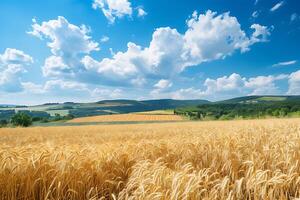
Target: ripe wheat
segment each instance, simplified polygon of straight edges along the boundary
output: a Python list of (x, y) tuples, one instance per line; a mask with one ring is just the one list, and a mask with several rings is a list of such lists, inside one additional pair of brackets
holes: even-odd
[(300, 198), (300, 119), (291, 119), (273, 120), (259, 120), (220, 122), (184, 122), (152, 124), (126, 125), (112, 125), (92, 126), (0, 129), (0, 199), (14, 200), (31, 199), (69, 200), (82, 199), (94, 200), (99, 199), (163, 199), (167, 200), (186, 199), (290, 199)]
[(180, 116), (171, 114), (151, 114), (141, 113), (138, 113), (134, 114), (122, 114), (108, 115), (96, 116), (88, 117), (76, 118), (72, 120), (68, 121), (73, 123), (92, 122), (126, 122), (133, 121), (131, 122), (138, 121), (142, 122), (145, 121), (181, 121), (184, 119)]

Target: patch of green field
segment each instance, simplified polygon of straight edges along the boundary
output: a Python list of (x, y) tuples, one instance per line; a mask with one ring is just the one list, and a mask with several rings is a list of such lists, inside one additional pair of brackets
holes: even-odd
[(59, 114), (61, 116), (67, 116), (69, 114), (69, 110), (46, 110), (45, 112), (49, 113), (51, 116), (55, 116), (55, 114)]
[(261, 101), (284, 101), (288, 98), (286, 97), (259, 97), (261, 98), (257, 98), (256, 100)]

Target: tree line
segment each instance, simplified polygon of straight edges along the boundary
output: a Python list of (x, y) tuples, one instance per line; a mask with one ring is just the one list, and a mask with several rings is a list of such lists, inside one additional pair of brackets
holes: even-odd
[(0, 122), (0, 128), (5, 127), (12, 126), (16, 127), (18, 126), (23, 127), (27, 127), (31, 126), (34, 122), (40, 122), (45, 123), (57, 121), (66, 120), (70, 120), (74, 118), (74, 116), (70, 114), (65, 116), (61, 116), (60, 114), (55, 114), (55, 116), (50, 117), (50, 115), (46, 117), (36, 117), (38, 116), (33, 117), (27, 112), (21, 112), (19, 111), (10, 118), (9, 120), (5, 119), (1, 119)]
[(256, 118), (277, 117), (281, 117), (300, 116), (300, 102), (270, 102), (266, 103), (255, 103), (251, 104), (239, 103), (230, 103), (208, 104), (201, 105), (194, 107), (188, 107), (175, 109), (174, 113), (178, 115), (183, 115), (189, 117), (190, 119), (201, 120), (219, 120), (242, 119), (252, 119)]

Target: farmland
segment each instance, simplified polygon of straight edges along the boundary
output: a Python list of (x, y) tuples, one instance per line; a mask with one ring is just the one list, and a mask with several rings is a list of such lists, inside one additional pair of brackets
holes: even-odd
[(109, 125), (64, 127), (0, 128), (0, 199), (14, 200), (19, 199), (116, 199), (248, 199), (292, 199), (300, 197), (300, 119), (268, 119), (266, 120), (250, 120), (195, 122), (180, 122), (149, 124), (121, 125)]
[(182, 121), (183, 117), (177, 115), (171, 114), (160, 114), (163, 112), (159, 112), (155, 111), (157, 112), (145, 112), (141, 113), (125, 114), (105, 115), (89, 117), (77, 118), (70, 120), (69, 123), (77, 123), (96, 122), (135, 122), (154, 121)]

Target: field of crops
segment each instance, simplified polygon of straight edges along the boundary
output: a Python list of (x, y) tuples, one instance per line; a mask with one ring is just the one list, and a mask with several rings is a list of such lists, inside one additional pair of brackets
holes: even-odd
[(172, 114), (168, 114), (154, 113), (148, 112), (150, 113), (144, 112), (146, 113), (140, 113), (124, 114), (104, 115), (95, 116), (89, 117), (76, 118), (72, 120), (68, 121), (72, 123), (95, 122), (134, 122), (153, 121), (181, 121), (184, 119), (180, 116)]
[(71, 127), (43, 127), (4, 129), (0, 129), (0, 199), (14, 200), (33, 199), (67, 200), (88, 199), (163, 199), (167, 200), (188, 199), (292, 199), (300, 198), (300, 119), (272, 119), (265, 120), (198, 122), (181, 122), (150, 124), (85, 126)]

